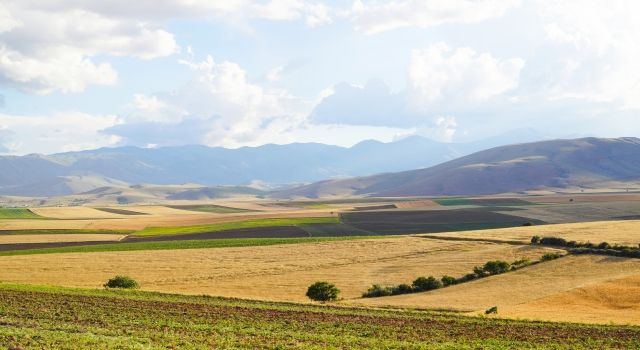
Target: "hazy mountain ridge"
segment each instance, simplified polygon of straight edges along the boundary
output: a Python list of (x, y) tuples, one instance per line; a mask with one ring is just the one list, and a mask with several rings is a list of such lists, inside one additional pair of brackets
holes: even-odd
[(640, 180), (640, 138), (603, 139), (599, 138), (581, 138), (583, 139), (543, 141), (498, 147), (468, 155), (430, 168), (346, 179), (328, 180), (280, 192), (276, 195), (287, 197), (310, 197), (348, 195), (400, 196), (477, 195), (503, 193), (552, 188), (587, 187), (614, 181), (622, 182)]
[(194, 183), (206, 186), (229, 185), (246, 185), (256, 181), (273, 184), (304, 183), (339, 177), (358, 176), (428, 167), (512, 139), (516, 133), (520, 138), (540, 138), (539, 134), (529, 130), (522, 130), (483, 142), (457, 144), (437, 142), (416, 135), (389, 144), (376, 141), (364, 141), (349, 148), (313, 143), (296, 143), (284, 145), (269, 144), (257, 147), (244, 147), (236, 149), (227, 149), (219, 147), (193, 146), (168, 147), (153, 149), (130, 147), (109, 148), (49, 155), (0, 156), (0, 195), (27, 196), (54, 196), (74, 194), (106, 186), (125, 186), (129, 184), (157, 184), (164, 185)]

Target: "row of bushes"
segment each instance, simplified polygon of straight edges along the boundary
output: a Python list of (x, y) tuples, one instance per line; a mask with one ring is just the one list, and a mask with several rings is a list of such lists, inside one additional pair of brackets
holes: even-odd
[(568, 241), (559, 237), (545, 237), (533, 236), (530, 243), (534, 244), (572, 248), (568, 251), (573, 254), (595, 254), (616, 256), (625, 257), (640, 258), (640, 244), (638, 247), (621, 245), (616, 244), (612, 245), (607, 242), (603, 242), (596, 244), (589, 242), (584, 242)]
[[(378, 297), (429, 291), (485, 277), (504, 273), (537, 263), (533, 262), (528, 259), (521, 259), (510, 263), (500, 260), (488, 261), (482, 266), (477, 266), (473, 268), (473, 272), (458, 278), (450, 276), (444, 276), (439, 279), (432, 276), (426, 277), (420, 277), (413, 281), (412, 285), (402, 284), (394, 286), (383, 286), (375, 284), (368, 289), (362, 296), (365, 297)], [(541, 257), (540, 261), (552, 260), (556, 257), (546, 256), (550, 254), (546, 254)], [(562, 255), (557, 254), (558, 258)]]

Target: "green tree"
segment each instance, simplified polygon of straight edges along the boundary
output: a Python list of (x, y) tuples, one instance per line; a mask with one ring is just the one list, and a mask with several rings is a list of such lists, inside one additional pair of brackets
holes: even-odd
[(314, 283), (309, 287), (307, 291), (306, 296), (312, 300), (321, 302), (334, 301), (338, 298), (340, 291), (335, 285), (327, 282), (320, 281)]

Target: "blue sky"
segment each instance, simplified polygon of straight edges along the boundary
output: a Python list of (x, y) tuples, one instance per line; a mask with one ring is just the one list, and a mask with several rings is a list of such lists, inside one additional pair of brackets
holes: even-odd
[(348, 146), (366, 139), (389, 141), (415, 134), (446, 142), (472, 141), (521, 128), (533, 128), (550, 137), (567, 136), (637, 136), (640, 130), (637, 111), (640, 107), (640, 25), (633, 16), (640, 7), (635, 1), (466, 0), (324, 1), (307, 0), (223, 1), (178, 0), (102, 1), (57, 0), (53, 1), (3, 0), (0, 9), (0, 154), (48, 153), (127, 145), (153, 147), (192, 144), (229, 147), (252, 146), (268, 143), (319, 142)]

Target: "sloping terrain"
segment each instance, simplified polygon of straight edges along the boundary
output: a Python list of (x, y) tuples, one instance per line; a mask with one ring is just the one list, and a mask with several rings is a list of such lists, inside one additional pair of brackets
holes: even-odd
[(312, 197), (355, 195), (396, 196), (478, 195), (524, 191), (552, 188), (598, 187), (602, 183), (634, 181), (640, 180), (640, 139), (634, 138), (603, 139), (597, 138), (583, 138), (584, 139), (546, 141), (498, 147), (453, 160), (430, 168), (356, 178), (329, 180), (279, 192), (277, 196), (288, 197)]

